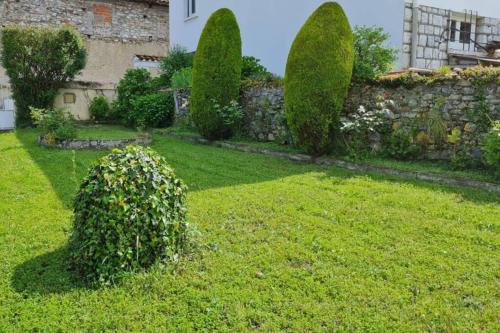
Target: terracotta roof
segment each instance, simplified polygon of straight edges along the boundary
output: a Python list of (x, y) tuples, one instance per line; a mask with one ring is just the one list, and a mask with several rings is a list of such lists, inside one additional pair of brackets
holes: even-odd
[(140, 2), (159, 5), (165, 6), (168, 6), (169, 4), (169, 0), (130, 0), (128, 1), (136, 2)]
[(136, 55), (137, 59), (141, 61), (160, 61), (165, 58), (163, 57), (157, 56), (141, 55)]

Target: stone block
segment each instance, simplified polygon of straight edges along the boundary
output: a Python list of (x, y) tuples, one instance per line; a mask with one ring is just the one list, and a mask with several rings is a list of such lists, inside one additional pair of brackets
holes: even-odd
[(427, 36), (425, 35), (419, 35), (418, 45), (421, 46), (427, 46)]

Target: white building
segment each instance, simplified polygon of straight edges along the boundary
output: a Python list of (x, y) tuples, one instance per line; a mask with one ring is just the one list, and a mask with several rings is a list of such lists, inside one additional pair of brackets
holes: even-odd
[[(170, 0), (170, 39), (171, 45), (182, 45), (190, 51), (195, 51), (202, 30), (209, 16), (218, 9), (223, 7), (230, 8), (236, 15), (241, 29), (243, 44), (243, 54), (258, 57), (272, 72), (282, 75), (286, 65), (286, 61), (290, 47), (298, 31), (312, 12), (327, 0)], [(401, 51), (401, 58), (397, 66), (402, 67), (418, 66), (427, 68), (442, 65), (445, 61), (415, 61), (416, 52), (424, 52), (432, 57), (441, 57), (443, 56), (421, 48), (417, 49), (418, 44), (411, 44), (412, 33), (405, 19), (405, 0), (337, 0), (343, 7), (352, 25), (380, 26), (391, 35), (388, 45)], [(453, 12), (463, 13), (467, 9), (479, 15), (493, 17), (500, 17), (500, 0), (419, 0), (417, 7), (431, 6), (449, 10)], [(430, 36), (429, 45), (436, 38)], [(447, 23), (443, 23), (443, 30), (447, 29)], [(441, 36), (444, 32), (435, 30)], [(444, 34), (449, 38), (449, 31)], [(444, 48), (441, 43), (438, 47)]]

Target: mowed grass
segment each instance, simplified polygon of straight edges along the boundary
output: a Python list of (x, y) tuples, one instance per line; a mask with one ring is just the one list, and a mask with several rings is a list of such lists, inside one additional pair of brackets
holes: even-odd
[(139, 134), (139, 132), (133, 129), (128, 128), (121, 126), (111, 125), (107, 125), (104, 124), (100, 125), (86, 125), (78, 127), (78, 138), (81, 139), (131, 139), (136, 138)]
[(92, 161), (106, 153), (87, 151), (62, 151), (40, 148), (35, 144), (36, 134), (32, 130), (0, 135), (0, 332), (115, 332), (268, 331), (458, 332), (499, 332), (500, 325), (500, 197), (495, 194), (369, 174), (353, 173), (334, 168), (295, 164), (285, 160), (190, 144), (158, 136), (153, 148), (163, 154), (190, 187), (188, 202), (190, 223), (199, 231), (200, 249), (193, 258), (185, 258), (175, 267), (157, 268), (148, 273), (140, 273), (111, 288), (89, 288), (76, 281), (66, 269), (65, 249), (71, 224), (71, 203), (76, 187)]

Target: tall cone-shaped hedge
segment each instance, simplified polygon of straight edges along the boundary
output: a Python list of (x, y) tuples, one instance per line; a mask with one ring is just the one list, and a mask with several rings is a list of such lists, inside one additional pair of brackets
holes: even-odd
[(227, 106), (233, 101), (237, 101), (239, 96), (242, 59), (242, 50), (240, 30), (235, 16), (231, 10), (223, 8), (213, 13), (207, 22), (202, 33), (195, 56), (193, 71), (193, 84), (191, 98), (191, 117), (201, 135), (209, 139), (220, 139), (231, 135), (231, 127), (224, 120), (224, 116), (214, 106), (216, 104), (222, 107)]
[(285, 108), (289, 127), (296, 143), (309, 153), (315, 155), (325, 154), (331, 148), (332, 140), (335, 135), (335, 130), (339, 128), (339, 116), (345, 100), (351, 80), (354, 59), (353, 34), (347, 18), (341, 6), (333, 2), (327, 2), (319, 7), (309, 18), (298, 34), (291, 48), (286, 69), (285, 84)]

